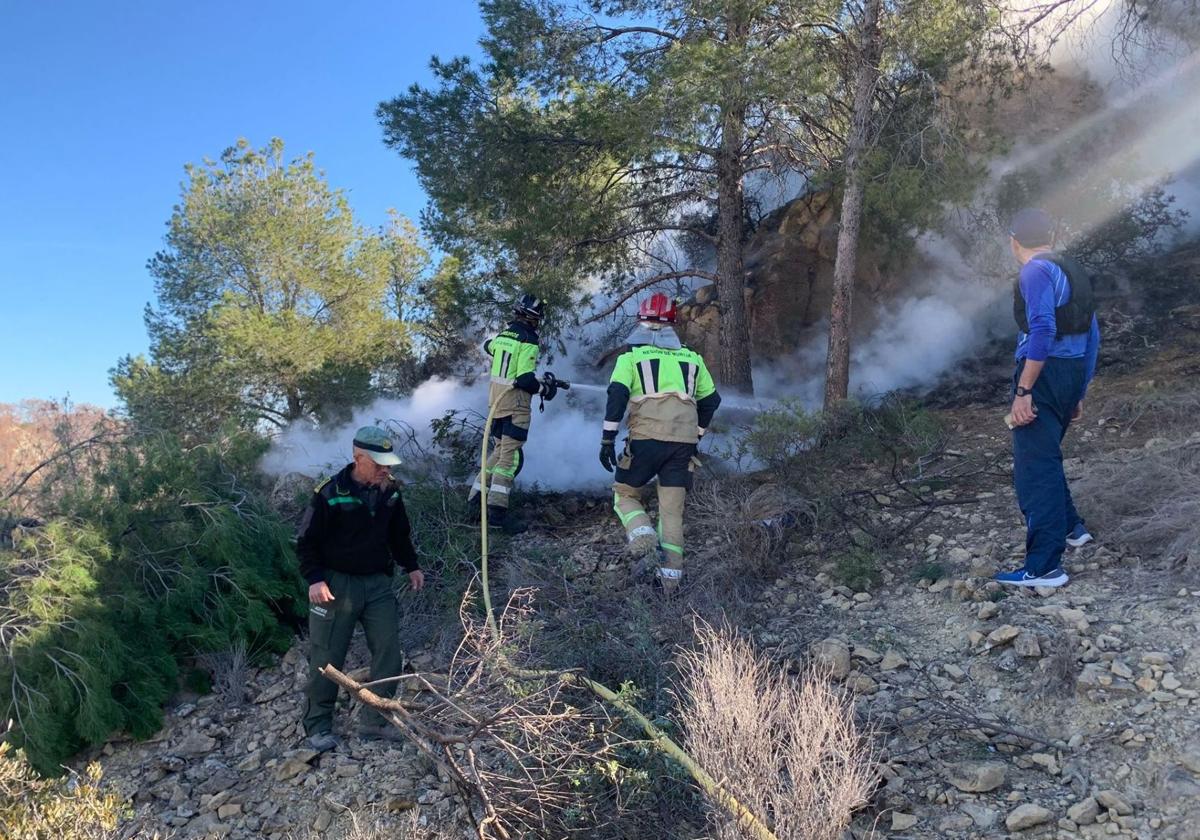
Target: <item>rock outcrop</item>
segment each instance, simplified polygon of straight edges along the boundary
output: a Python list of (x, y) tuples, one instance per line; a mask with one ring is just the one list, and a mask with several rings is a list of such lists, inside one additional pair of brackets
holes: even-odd
[[(831, 192), (816, 192), (796, 198), (766, 217), (745, 247), (745, 266), (747, 277), (746, 303), (750, 312), (753, 348), (757, 358), (770, 359), (788, 355), (798, 348), (814, 326), (827, 316), (830, 306), (837, 233), (838, 207)], [(681, 310), (681, 339), (708, 358), (716, 358), (720, 315), (716, 303), (716, 287), (703, 286)], [(891, 274), (885, 275), (878, 255), (865, 246), (859, 254), (856, 291), (867, 299), (876, 299), (888, 292)]]

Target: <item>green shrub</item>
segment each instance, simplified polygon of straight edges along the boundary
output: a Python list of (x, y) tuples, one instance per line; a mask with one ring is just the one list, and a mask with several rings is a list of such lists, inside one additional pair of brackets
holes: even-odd
[(935, 582), (946, 577), (946, 570), (943, 565), (934, 561), (924, 561), (916, 565), (911, 573), (914, 581), (928, 580)]
[[(404, 504), (412, 526), (412, 537), (426, 580), (426, 587), (419, 593), (405, 592), (403, 602), (406, 634), (409, 644), (417, 646), (443, 642), (451, 647), (457, 644), (461, 631), (460, 610), (463, 594), (478, 571), (479, 559), (479, 526), (468, 521), (466, 496), (462, 488), (446, 482), (427, 479), (406, 484), (403, 489)], [(407, 585), (407, 577), (398, 573), (395, 580), (402, 587)], [(477, 602), (468, 609), (481, 610), (481, 605)]]
[(755, 462), (779, 472), (786, 472), (803, 453), (812, 448), (819, 439), (821, 430), (821, 419), (819, 414), (807, 411), (798, 400), (784, 399), (775, 407), (760, 413), (744, 431), (737, 445), (739, 455), (751, 457)]
[(853, 546), (836, 557), (834, 569), (834, 577), (839, 583), (856, 592), (865, 592), (880, 582), (881, 576), (878, 557), (875, 551), (867, 547)]
[(460, 480), (469, 480), (478, 475), (483, 431), (486, 418), (473, 411), (455, 409), (446, 411), (442, 417), (434, 419), (430, 425), (433, 432), (433, 443), (439, 455), (445, 459), (448, 478)]
[(919, 458), (935, 450), (943, 440), (943, 429), (932, 414), (912, 401), (890, 395), (870, 405), (847, 400), (828, 412), (809, 412), (796, 400), (782, 400), (777, 405), (758, 414), (752, 423), (742, 430), (731, 450), (724, 453), (738, 462), (768, 468), (815, 500), (837, 491), (837, 486), (828, 486), (828, 479), (847, 462), (864, 461), (887, 462), (890, 458), (907, 459)]
[(840, 457), (853, 456), (868, 460), (879, 461), (894, 455), (901, 458), (921, 457), (933, 451), (943, 440), (943, 431), (937, 419), (928, 411), (912, 400), (890, 394), (868, 405), (852, 401), (843, 402), (833, 411), (823, 415), (820, 435), (821, 449)]
[(249, 437), (228, 438), (212, 444), (182, 449), (172, 439), (156, 437), (113, 444), (94, 475), (63, 495), (58, 515), (42, 528), (26, 531), (12, 550), (0, 553), (0, 714), (15, 721), (14, 739), (41, 773), (56, 773), (61, 762), (86, 744), (98, 744), (118, 729), (144, 738), (160, 727), (162, 706), (177, 684), (180, 663), (197, 655), (241, 644), (254, 651), (283, 651), (290, 637), (280, 618), (301, 615), (302, 588), (290, 543), (291, 529), (268, 508), (261, 493), (238, 477), (249, 472), (261, 451), (261, 442)]

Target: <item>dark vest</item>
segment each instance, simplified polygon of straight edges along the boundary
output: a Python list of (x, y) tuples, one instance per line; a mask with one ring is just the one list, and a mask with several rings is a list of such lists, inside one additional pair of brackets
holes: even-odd
[[(1070, 292), (1067, 302), (1055, 309), (1056, 340), (1068, 335), (1087, 334), (1096, 310), (1092, 280), (1088, 271), (1076, 260), (1069, 256), (1051, 252), (1038, 254), (1034, 259), (1047, 261), (1059, 267), (1066, 276)], [(1025, 333), (1029, 332), (1026, 303), (1020, 287), (1019, 276), (1013, 286), (1013, 314), (1019, 329)]]

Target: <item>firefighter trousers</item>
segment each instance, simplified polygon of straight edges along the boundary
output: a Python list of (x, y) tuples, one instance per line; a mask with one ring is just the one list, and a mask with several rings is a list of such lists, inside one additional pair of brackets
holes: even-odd
[[(528, 428), (520, 425), (511, 417), (495, 419), (491, 431), (491, 450), (486, 463), (486, 474), (488, 483), (487, 498), (487, 506), (505, 508), (509, 507), (509, 499), (516, 476), (524, 465), (523, 447), (528, 437)], [(481, 489), (477, 476), (469, 497), (473, 501)]]
[[(625, 530), (631, 553), (638, 557), (650, 557), (660, 552), (658, 563), (658, 576), (665, 582), (677, 582), (682, 576), (684, 565), (683, 511), (687, 492), (692, 486), (695, 449), (693, 444), (647, 440), (628, 440), (614, 476), (614, 509)], [(652, 480), (657, 480), (658, 512), (658, 527), (654, 527), (643, 503), (644, 492)]]

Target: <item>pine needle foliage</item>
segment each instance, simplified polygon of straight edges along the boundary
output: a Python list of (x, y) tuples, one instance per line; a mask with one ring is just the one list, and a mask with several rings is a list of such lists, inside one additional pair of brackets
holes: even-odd
[(0, 716), (14, 721), (13, 739), (41, 773), (58, 773), (62, 761), (86, 745), (101, 743), (116, 730), (146, 738), (160, 727), (162, 706), (176, 686), (181, 662), (197, 655), (241, 645), (262, 652), (285, 649), (289, 633), (281, 619), (299, 615), (302, 589), (290, 543), (290, 529), (267, 505), (261, 493), (243, 480), (261, 452), (262, 441), (245, 434), (186, 449), (166, 436), (129, 439), (112, 445), (95, 474), (62, 495), (58, 515), (43, 527), (25, 532), (11, 550), (0, 552)]

